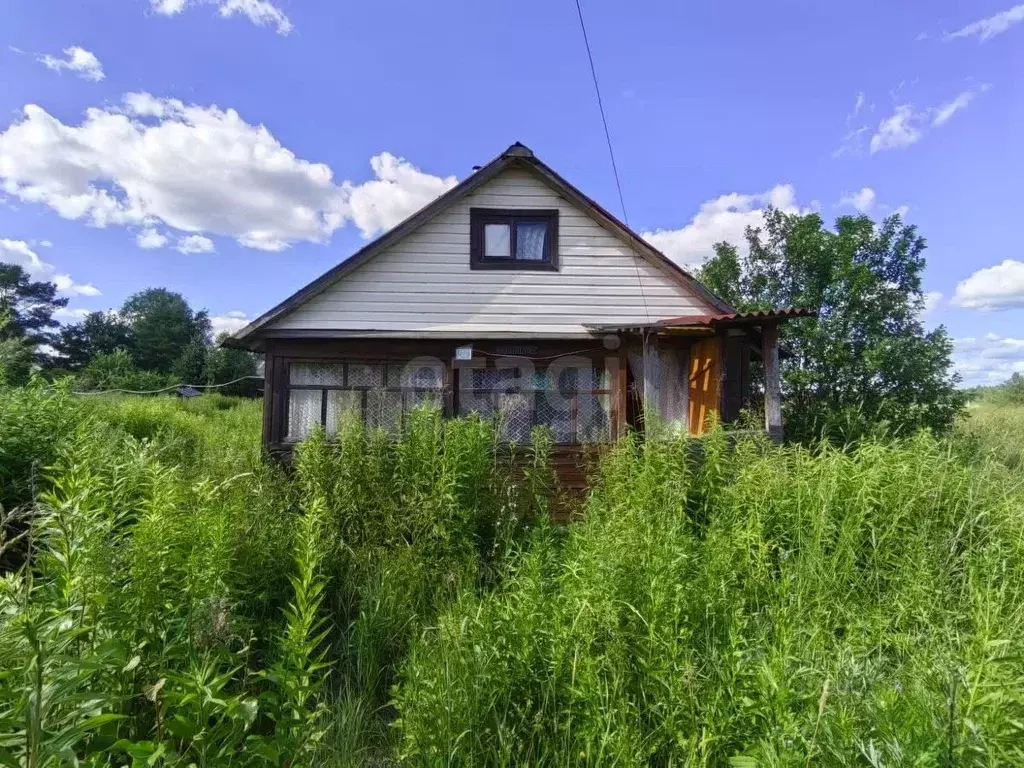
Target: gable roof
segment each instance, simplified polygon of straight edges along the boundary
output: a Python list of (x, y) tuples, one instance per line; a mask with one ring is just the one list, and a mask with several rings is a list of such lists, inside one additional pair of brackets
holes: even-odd
[(605, 209), (563, 178), (549, 166), (537, 158), (528, 147), (517, 141), (504, 152), (429, 204), (259, 317), (223, 342), (225, 346), (255, 349), (262, 339), (265, 328), (361, 266), (448, 208), (454, 203), (511, 168), (526, 170), (541, 178), (600, 225), (624, 240), (638, 257), (645, 259), (694, 292), (721, 313), (734, 312), (733, 308), (706, 288), (692, 275), (652, 246)]

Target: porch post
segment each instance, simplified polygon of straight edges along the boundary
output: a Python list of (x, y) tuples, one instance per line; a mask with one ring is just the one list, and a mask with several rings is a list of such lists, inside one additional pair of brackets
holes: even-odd
[(643, 340), (643, 406), (645, 418), (648, 413), (653, 413), (655, 418), (659, 417), (660, 407), (660, 397), (659, 378), (660, 362), (658, 340), (656, 336), (645, 336)]
[(682, 417), (680, 428), (683, 435), (689, 435), (690, 407), (690, 397), (691, 357), (690, 344), (679, 350), (680, 366), (680, 373), (682, 378), (681, 397), (681, 406)]
[(781, 394), (779, 359), (779, 347), (778, 328), (777, 324), (765, 324), (762, 328), (762, 352), (765, 396), (764, 400), (765, 412), (765, 428), (770, 438), (778, 441), (782, 439)]

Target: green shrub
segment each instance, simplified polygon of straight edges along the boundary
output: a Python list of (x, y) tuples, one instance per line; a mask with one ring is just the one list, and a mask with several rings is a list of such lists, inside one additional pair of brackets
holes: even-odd
[(542, 532), (501, 588), (488, 595), (465, 594), (411, 650), (396, 696), (405, 759), (414, 764), (707, 765), (1017, 764), (1024, 756), (1024, 661), (1024, 560), (1019, 531), (1024, 523), (1020, 481), (996, 465), (968, 466), (930, 436), (892, 443), (866, 443), (854, 451), (781, 449), (750, 441), (728, 451), (723, 434), (705, 440), (699, 455), (688, 441), (623, 441), (608, 458), (586, 507), (587, 521), (571, 528), (563, 547)]
[(66, 386), (50, 388), (41, 380), (35, 379), (28, 387), (10, 388), (0, 387), (0, 508), (9, 510), (32, 500), (34, 491), (43, 481), (44, 473), (56, 459), (60, 449), (72, 436), (81, 418), (81, 411), (77, 403), (68, 393)]

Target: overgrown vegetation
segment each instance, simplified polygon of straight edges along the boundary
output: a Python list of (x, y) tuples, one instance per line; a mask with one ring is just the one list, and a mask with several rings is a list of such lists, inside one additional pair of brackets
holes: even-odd
[(731, 243), (717, 243), (714, 256), (703, 264), (699, 277), (710, 289), (743, 311), (794, 307), (819, 309), (819, 318), (795, 320), (780, 327), (780, 337), (790, 356), (781, 361), (787, 437), (813, 445), (822, 435), (840, 445), (870, 435), (886, 434), (907, 436), (924, 427), (939, 432), (951, 429), (966, 399), (951, 368), (952, 340), (943, 326), (927, 331), (922, 321), (926, 303), (922, 287), (926, 241), (896, 213), (877, 223), (867, 216), (840, 216), (831, 230), (817, 213), (799, 214), (769, 208), (762, 227), (746, 229), (747, 248), (743, 254)]
[(221, 765), (429, 765), (1010, 765), (1024, 762), (1024, 477), (977, 411), (952, 439), (919, 435), (841, 450), (828, 446), (780, 448), (753, 440), (732, 446), (722, 432), (694, 441), (624, 439), (606, 457), (585, 503), (586, 521), (562, 529), (547, 523), (553, 484), (543, 432), (517, 461), (495, 448), (491, 427), (478, 420), (443, 422), (430, 412), (417, 412), (399, 442), (349, 423), (334, 443), (311, 439), (288, 471), (260, 456), (258, 403), (225, 397), (81, 399), (38, 385), (0, 391), (0, 479), (6, 516), (19, 515), (0, 585), (0, 765)]

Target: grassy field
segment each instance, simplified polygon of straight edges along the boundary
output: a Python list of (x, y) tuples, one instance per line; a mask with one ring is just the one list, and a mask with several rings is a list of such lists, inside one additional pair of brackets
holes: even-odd
[(350, 424), (335, 445), (311, 439), (290, 472), (261, 460), (259, 404), (213, 396), (185, 402), (168, 399), (75, 399), (58, 390), (0, 390), (0, 501), (5, 521), (0, 588), (0, 765), (346, 766), (351, 765), (988, 766), (1024, 764), (1024, 408), (983, 404), (971, 410), (954, 437), (865, 443), (849, 449), (777, 447), (751, 440), (730, 451), (722, 433), (703, 440), (700, 461), (685, 440), (622, 441), (604, 461), (585, 504), (586, 521), (563, 529), (546, 523), (553, 487), (544, 434), (524, 450), (527, 470), (513, 483), (509, 457), (496, 459), (489, 425), (419, 414), (398, 443)]

